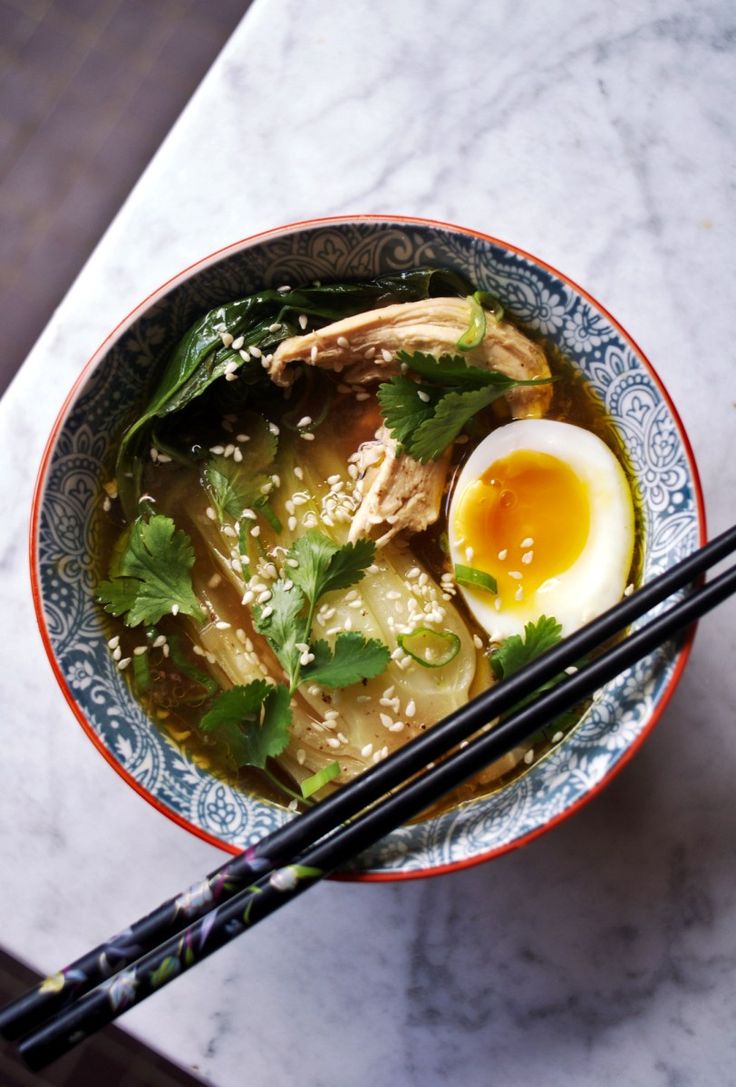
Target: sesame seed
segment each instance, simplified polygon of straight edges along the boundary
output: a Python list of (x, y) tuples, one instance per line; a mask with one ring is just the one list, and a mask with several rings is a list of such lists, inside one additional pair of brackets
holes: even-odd
[(260, 618), (263, 620), (269, 618), (273, 613), (273, 608), (269, 605), (262, 610)]
[(500, 597), (496, 597), (494, 601), (494, 608), (496, 611), (500, 611), (502, 607), (502, 601)]
[(159, 648), (166, 644), (167, 639), (165, 635), (159, 635), (153, 642), (152, 644), (154, 648)]
[(260, 526), (256, 525), (250, 529), (250, 535), (253, 537), (258, 537), (260, 534)]
[(403, 731), (405, 727), (404, 721), (396, 721), (391, 727), (390, 725), (389, 731), (395, 733)]
[(294, 558), (286, 558), (286, 565), (292, 568), (299, 568), (299, 561)]
[(302, 330), (306, 329), (308, 322), (308, 318), (306, 314), (300, 314), (298, 317), (298, 321), (299, 325)]
[(405, 708), (405, 717), (410, 718), (414, 716), (416, 712), (416, 705), (414, 699), (411, 699), (407, 704)]
[(301, 748), (296, 751), (296, 758), (299, 765), (303, 765), (306, 759), (306, 752)]
[(293, 468), (293, 472), (297, 479), (303, 480), (304, 476), (303, 469), (298, 465)]
[(418, 578), (421, 572), (419, 568), (415, 566), (409, 569), (406, 574), (406, 579), (411, 580)]
[(280, 322), (273, 322), (269, 327), (269, 332), (276, 332), (280, 330), (282, 326)]
[(525, 753), (523, 761), (526, 765), (530, 765), (533, 761), (534, 757), (534, 749), (530, 749)]
[(118, 647), (120, 642), (120, 635), (116, 635), (109, 639), (107, 644), (110, 649), (114, 649)]
[(243, 458), (243, 454), (239, 448), (235, 448), (233, 451), (233, 460), (237, 463), (242, 462)]
[(465, 557), (467, 561), (471, 561), (474, 557), (474, 549), (470, 546), (465, 547)]
[(338, 346), (344, 349), (349, 349), (349, 342), (345, 336), (339, 336), (336, 341)]
[(299, 661), (302, 666), (305, 666), (314, 661), (315, 655), (307, 651), (300, 655)]
[(556, 731), (552, 738), (552, 743), (559, 743), (563, 739), (564, 733), (561, 731)]
[(523, 574), (519, 571), (513, 570), (508, 572), (508, 576), (515, 580), (523, 580)]
[(171, 608), (171, 612), (172, 616), (176, 616), (179, 614), (180, 608), (179, 604), (174, 603)]
[(253, 357), (257, 359), (262, 359), (263, 354), (260, 348), (255, 345), (251, 345), (248, 350)]
[(171, 457), (159, 451), (158, 458), (159, 463), (171, 463)]
[(474, 646), (478, 649), (483, 649), (483, 642), (479, 635), (473, 634), (473, 640)]
[(257, 515), (254, 510), (249, 508), (245, 508), (242, 512), (242, 517), (249, 520), (257, 520)]
[(630, 584), (625, 587), (624, 593), (625, 597), (631, 596), (634, 591), (634, 584)]
[(318, 352), (316, 344), (313, 344), (310, 351), (310, 359), (313, 364), (316, 361)]
[(269, 422), (268, 426), (270, 433), (276, 436), (279, 435), (280, 431), (279, 427), (273, 422)]
[(240, 358), (246, 363), (251, 361), (251, 357), (248, 351), (244, 349), (239, 351)]
[(215, 511), (212, 507), (207, 507), (205, 512), (208, 519), (215, 521), (217, 518)]
[(238, 374), (234, 371), (225, 371), (224, 376), (226, 381), (231, 382), (237, 380)]
[(117, 668), (121, 671), (128, 667), (131, 661), (131, 657), (127, 657), (122, 659), (117, 662)]
[(292, 286), (284, 284), (286, 285), (279, 286), (276, 290), (280, 293), (287, 293), (291, 291), (291, 287)]
[(312, 417), (307, 415), (302, 417), (297, 424), (297, 430), (306, 427), (312, 424)]
[(290, 515), (287, 522), (288, 528), (292, 532), (296, 530), (297, 526), (297, 519), (294, 515)]
[(505, 561), (508, 555), (508, 549), (504, 548), (498, 552), (497, 558), (501, 561)]
[(533, 547), (534, 543), (534, 539), (531, 537), (527, 537), (521, 541), (520, 548), (523, 550)]
[(385, 348), (381, 350), (381, 354), (384, 361), (388, 363), (393, 360), (393, 354)]
[(533, 550), (530, 550), (521, 555), (521, 562), (526, 565), (528, 565), (532, 562), (534, 553)]
[(204, 656), (204, 651), (200, 645), (196, 644), (192, 646), (193, 653), (198, 656)]
[(224, 620), (218, 620), (215, 624), (216, 629), (221, 630), (231, 629), (231, 624)]
[(417, 392), (418, 397), (422, 402), (427, 403), (430, 401), (430, 395), (420, 388)]
[(315, 437), (314, 433), (306, 431), (300, 431), (300, 437), (305, 440), (310, 441), (314, 441)]
[(326, 741), (329, 746), (334, 749), (338, 748), (342, 746), (342, 742), (336, 737), (327, 737)]
[(244, 337), (241, 335), (232, 341), (232, 349), (238, 351), (243, 348), (244, 342)]
[(516, 591), (514, 595), (514, 600), (518, 602), (522, 601), (524, 596), (523, 589), (520, 585)]
[(360, 752), (362, 757), (367, 758), (371, 756), (373, 752), (373, 743), (369, 743), (362, 747)]
[(221, 339), (223, 344), (226, 348), (231, 346), (233, 344), (234, 340), (233, 336), (228, 332), (225, 331), (220, 333)]
[(578, 672), (578, 668), (572, 665), (565, 668), (564, 670), (567, 675), (573, 675)]
[(118, 645), (113, 651), (112, 656), (115, 661), (119, 661), (122, 657), (122, 649)]

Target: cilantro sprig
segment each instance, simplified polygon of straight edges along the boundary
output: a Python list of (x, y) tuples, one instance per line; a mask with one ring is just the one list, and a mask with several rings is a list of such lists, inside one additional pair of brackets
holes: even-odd
[(335, 688), (343, 687), (380, 674), (389, 662), (389, 649), (377, 639), (366, 639), (356, 631), (339, 634), (332, 650), (324, 640), (310, 646), (312, 621), (319, 600), (328, 592), (352, 586), (362, 580), (375, 555), (375, 544), (367, 539), (340, 546), (314, 529), (297, 540), (286, 556), (284, 570), (289, 572), (274, 583), (268, 603), (255, 608), (255, 627), (267, 640), (287, 675), (291, 694), (305, 679)]
[(97, 599), (111, 615), (122, 617), (127, 626), (132, 627), (142, 624), (155, 625), (164, 615), (182, 613), (203, 622), (204, 614), (192, 587), (191, 571), (194, 561), (194, 551), (190, 540), (186, 533), (176, 528), (173, 519), (162, 515), (141, 515), (134, 521), (117, 557), (109, 579), (100, 583), (97, 589)]
[[(515, 380), (499, 372), (468, 365), (461, 355), (443, 355), (438, 358), (422, 352), (410, 353), (399, 351), (396, 356), (406, 371), (379, 385), (377, 394), (386, 425), (394, 438), (415, 459), (425, 463), (438, 458), (458, 436), (472, 417), (514, 388), (549, 383), (552, 379)], [(416, 382), (406, 374), (412, 373), (422, 380)]]
[[(290, 699), (300, 685), (308, 681), (335, 690), (381, 674), (390, 660), (388, 648), (378, 639), (367, 639), (355, 631), (339, 633), (332, 648), (324, 639), (311, 643), (311, 629), (316, 606), (325, 593), (358, 584), (375, 557), (375, 546), (370, 540), (339, 546), (319, 532), (311, 531), (300, 537), (286, 554), (282, 574), (272, 586), (269, 602), (254, 607), (254, 627), (267, 641), (283, 669), (287, 682), (274, 685), (261, 680), (222, 692), (200, 722), (203, 731), (215, 732), (237, 766), (253, 765), (268, 773), (266, 759), (280, 755), (289, 743)], [(303, 783), (302, 799), (307, 799), (340, 772), (336, 762)], [(272, 777), (273, 783), (295, 797), (283, 783)]]
[(216, 733), (218, 741), (226, 747), (236, 767), (248, 765), (265, 770), (268, 758), (280, 755), (288, 745), (292, 715), (289, 692), (283, 684), (274, 685), (262, 680), (255, 680), (248, 684), (237, 686), (222, 692), (200, 722), (200, 728), (207, 733)]

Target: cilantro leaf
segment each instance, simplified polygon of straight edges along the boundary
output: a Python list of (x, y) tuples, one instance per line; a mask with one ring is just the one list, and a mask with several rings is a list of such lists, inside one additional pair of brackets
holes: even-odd
[(265, 473), (258, 473), (248, 476), (242, 471), (241, 466), (229, 458), (215, 456), (206, 465), (204, 471), (205, 480), (219, 521), (223, 521), (226, 515), (236, 520), (241, 517), (244, 509), (261, 503), (264, 495), (260, 488), (270, 481)]
[(298, 539), (290, 550), (288, 557), (298, 562), (298, 567), (290, 567), (291, 578), (295, 584), (301, 588), (312, 606), (327, 592), (351, 586), (362, 579), (366, 569), (373, 561), (375, 554), (375, 544), (369, 540), (359, 540), (355, 543), (338, 546), (327, 537), (313, 529)]
[(297, 647), (297, 643), (305, 643), (309, 639), (305, 619), (302, 614), (305, 603), (304, 595), (298, 586), (294, 585), (289, 589), (284, 579), (279, 579), (272, 586), (270, 599), (267, 605), (256, 607), (254, 622), (256, 630), (266, 638), (288, 676), (290, 686), (293, 690), (298, 681), (301, 651)]
[(210, 458), (204, 468), (204, 477), (220, 522), (226, 514), (235, 519), (239, 518), (246, 507), (262, 507), (267, 504), (268, 500), (262, 489), (271, 479), (263, 470), (271, 465), (276, 455), (278, 440), (263, 417), (249, 412), (239, 424), (249, 440), (238, 443), (240, 461), (220, 455)]
[(503, 388), (505, 392), (517, 384), (516, 380), (496, 370), (485, 369), (468, 364), (462, 355), (444, 354), (438, 357), (422, 352), (409, 353), (405, 351), (398, 351), (397, 358), (411, 371), (430, 383), (440, 385), (445, 388), (470, 389), (489, 387)]
[(460, 433), (469, 420), (499, 397), (515, 387), (549, 383), (549, 379), (515, 380), (498, 371), (469, 366), (462, 356), (445, 354), (437, 358), (423, 352), (409, 353), (402, 351), (396, 355), (403, 365), (423, 379), (428, 384), (418, 384), (406, 376), (397, 376), (380, 385), (377, 394), (385, 423), (395, 440), (402, 445), (411, 456), (424, 463), (439, 457)]
[(200, 728), (206, 732), (216, 732), (218, 740), (226, 746), (236, 767), (249, 765), (264, 769), (268, 758), (280, 755), (288, 744), (291, 719), (290, 697), (287, 688), (281, 684), (274, 686), (263, 680), (256, 680), (245, 686), (237, 686), (222, 692), (200, 722)]
[(461, 392), (451, 392), (442, 397), (432, 417), (420, 424), (407, 447), (413, 457), (423, 463), (438, 458), (443, 452), (461, 432), (466, 423), (476, 414), (500, 396), (506, 391), (489, 388)]
[(173, 519), (160, 515), (153, 515), (149, 520), (139, 517), (133, 524), (122, 551), (116, 560), (114, 577), (97, 585), (97, 598), (111, 614), (124, 617), (125, 624), (132, 627), (142, 623), (154, 625), (173, 609), (202, 621), (204, 614), (193, 591), (190, 572), (194, 562), (194, 552), (188, 536), (176, 528)]
[(338, 633), (333, 649), (323, 640), (318, 641), (310, 647), (315, 659), (301, 671), (304, 682), (311, 682), (330, 688), (342, 688), (366, 679), (372, 678), (384, 671), (390, 659), (388, 648), (378, 639), (366, 639), (357, 632)]
[[(390, 380), (379, 385), (377, 396), (386, 425), (397, 442), (409, 448), (412, 437), (419, 425), (433, 417), (436, 405), (441, 395), (437, 389), (426, 389), (405, 376), (394, 376)], [(417, 395), (421, 389), (430, 399), (425, 401)]]
[(507, 678), (561, 641), (562, 627), (555, 618), (542, 615), (536, 622), (527, 623), (524, 630), (524, 636), (513, 635), (503, 640), (499, 648), (490, 654), (490, 662), (497, 679)]

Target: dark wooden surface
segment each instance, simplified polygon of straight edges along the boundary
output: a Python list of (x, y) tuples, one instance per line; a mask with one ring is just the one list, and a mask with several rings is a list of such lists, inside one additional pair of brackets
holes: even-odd
[(10, 381), (86, 259), (246, 9), (251, 0), (0, 0), (0, 327), (2, 331), (0, 358), (0, 394)]

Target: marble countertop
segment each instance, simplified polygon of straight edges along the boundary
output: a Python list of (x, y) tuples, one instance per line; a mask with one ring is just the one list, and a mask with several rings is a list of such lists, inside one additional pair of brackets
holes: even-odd
[[(130, 790), (92, 748), (55, 685), (34, 623), (25, 546), (32, 486), (46, 435), (71, 383), (106, 332), (158, 283), (209, 251), (253, 232), (303, 217), (354, 212), (406, 213), (446, 219), (494, 234), (538, 255), (587, 287), (622, 322), (656, 365), (681, 413), (702, 473), (711, 534), (725, 528), (736, 510), (736, 381), (732, 350), (736, 83), (734, 10), (727, 0), (648, 0), (467, 3), (463, 0), (256, 0), (89, 261), (1, 402), (0, 559), (6, 616), (2, 686), (4, 739), (0, 761), (0, 913), (4, 946), (42, 971), (55, 969), (219, 863), (221, 854), (169, 822)], [(659, 727), (621, 775), (587, 809), (526, 848), (475, 869), (431, 880), (394, 885), (325, 884), (124, 1017), (123, 1026), (218, 1087), (260, 1086), (483, 1085), (706, 1087), (736, 1083), (736, 832), (733, 797), (736, 762), (735, 622), (732, 603), (702, 622), (688, 670)]]

